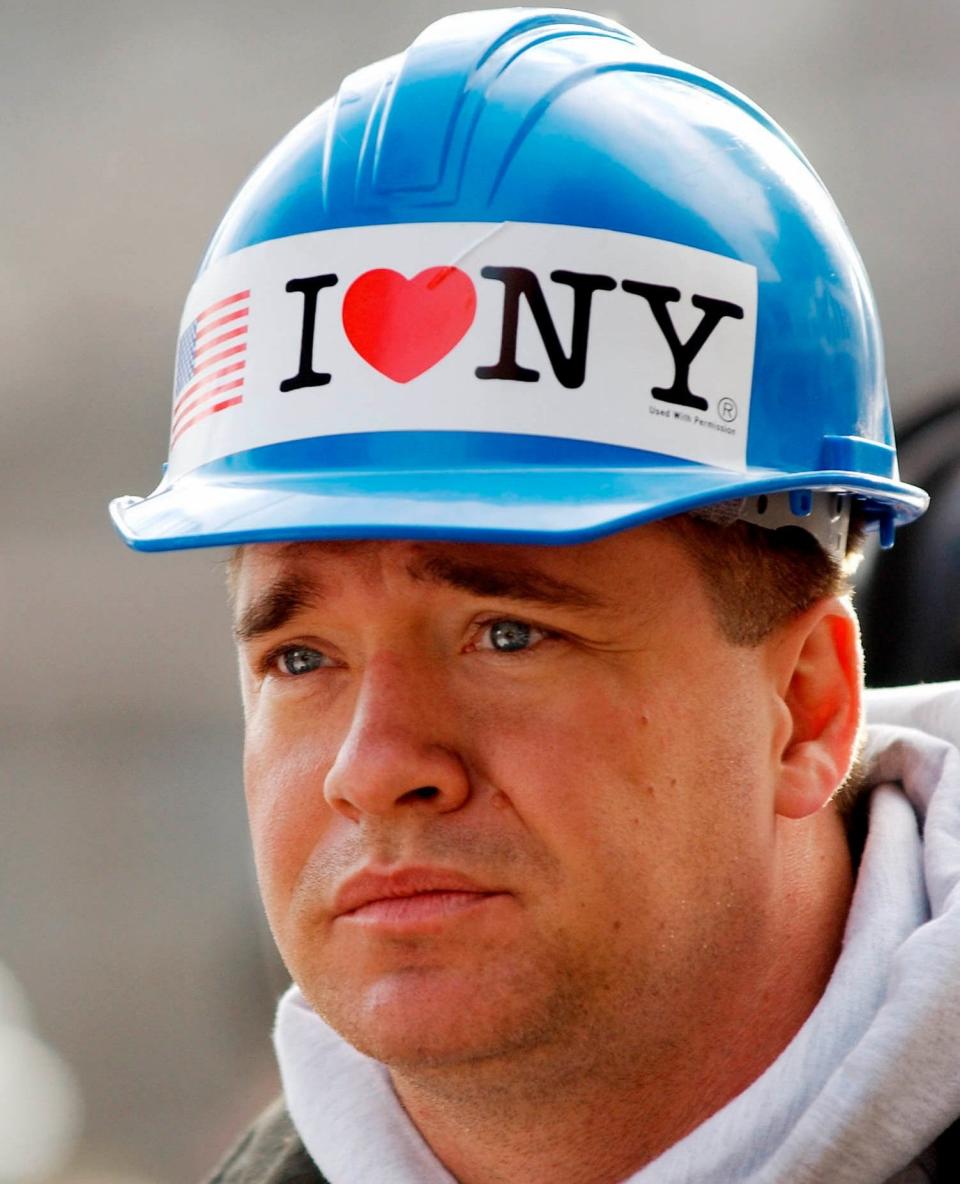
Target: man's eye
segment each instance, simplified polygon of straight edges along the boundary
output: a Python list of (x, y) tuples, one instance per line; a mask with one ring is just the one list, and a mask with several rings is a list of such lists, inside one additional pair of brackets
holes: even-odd
[(275, 654), (273, 659), (277, 670), (283, 675), (292, 676), (302, 675), (332, 665), (330, 658), (322, 652), (303, 646), (287, 647)]
[(503, 653), (509, 653), (523, 651), (543, 640), (546, 635), (544, 631), (523, 621), (512, 619), (499, 619), (487, 623), (483, 628), (478, 648), (492, 650)]

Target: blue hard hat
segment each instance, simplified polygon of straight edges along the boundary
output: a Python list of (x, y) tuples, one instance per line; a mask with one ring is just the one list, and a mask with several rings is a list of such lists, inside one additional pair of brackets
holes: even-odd
[(178, 342), (169, 466), (153, 495), (113, 501), (113, 520), (130, 546), (150, 550), (297, 539), (406, 537), (511, 542), (575, 542), (664, 516), (716, 505), (750, 506), (753, 519), (777, 495), (799, 522), (824, 495), (859, 507), (885, 538), (924, 511), (926, 494), (899, 481), (877, 313), (862, 262), (832, 199), (797, 147), (765, 113), (722, 81), (658, 52), (614, 21), (571, 11), (508, 9), (449, 16), (428, 27), (406, 53), (357, 71), (272, 151), (241, 189), (214, 236), (187, 301)]

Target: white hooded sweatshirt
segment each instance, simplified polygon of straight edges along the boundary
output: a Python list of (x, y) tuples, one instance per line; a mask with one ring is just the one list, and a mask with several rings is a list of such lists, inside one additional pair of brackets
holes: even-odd
[[(913, 1162), (960, 1114), (960, 683), (868, 693), (867, 777), (872, 790), (867, 837), (840, 956), (820, 1002), (786, 1049), (745, 1091), (623, 1184), (919, 1184), (930, 1177)], [(331, 1184), (455, 1184), (404, 1113), (383, 1066), (354, 1050), (312, 1012), (295, 986), (279, 1003), (275, 1039), (287, 1107), (304, 1146)]]

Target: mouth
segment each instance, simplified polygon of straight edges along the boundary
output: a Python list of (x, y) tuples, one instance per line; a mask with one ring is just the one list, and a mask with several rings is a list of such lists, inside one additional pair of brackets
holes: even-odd
[(489, 888), (459, 873), (444, 869), (416, 867), (403, 867), (384, 872), (368, 869), (348, 879), (336, 894), (333, 911), (335, 920), (396, 929), (414, 929), (424, 926), (431, 927), (448, 920), (460, 917), (506, 895), (502, 890)]

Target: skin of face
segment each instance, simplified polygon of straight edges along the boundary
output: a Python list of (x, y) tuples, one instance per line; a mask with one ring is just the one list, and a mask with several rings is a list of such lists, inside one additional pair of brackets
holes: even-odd
[[(666, 528), (648, 525), (588, 543), (551, 547), (396, 541), (248, 546), (238, 567), (235, 594), (246, 729), (245, 780), (254, 852), (268, 919), (286, 965), (316, 1011), (358, 1048), (404, 1074), (465, 1065), (532, 1065), (564, 1062), (628, 1074), (673, 1054), (734, 993), (740, 999), (770, 958), (783, 874), (778, 803), (790, 724), (785, 701), (790, 638), (747, 648), (724, 640), (695, 564)], [(467, 890), (411, 892), (412, 905), (376, 902), (344, 914), (338, 905), (365, 871), (388, 878), (414, 869), (413, 875), (462, 877)]]

